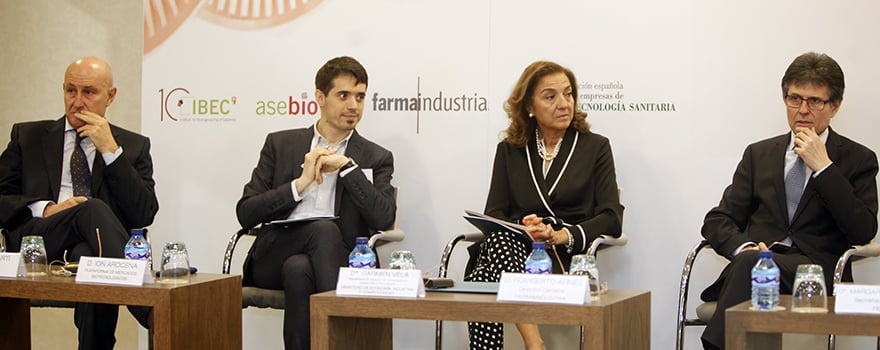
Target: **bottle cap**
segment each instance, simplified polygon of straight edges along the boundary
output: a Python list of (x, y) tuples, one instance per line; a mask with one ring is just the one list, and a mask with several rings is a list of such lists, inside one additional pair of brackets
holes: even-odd
[(772, 251), (768, 250), (763, 250), (759, 252), (759, 257), (762, 258), (772, 258)]
[(545, 249), (545, 243), (543, 242), (533, 242), (533, 250), (537, 249), (541, 249), (541, 250)]
[(367, 244), (369, 240), (369, 238), (367, 237), (356, 237), (356, 243), (359, 244)]
[(144, 233), (144, 229), (140, 228), (134, 228), (136, 229), (132, 229), (131, 232), (132, 235), (143, 235)]

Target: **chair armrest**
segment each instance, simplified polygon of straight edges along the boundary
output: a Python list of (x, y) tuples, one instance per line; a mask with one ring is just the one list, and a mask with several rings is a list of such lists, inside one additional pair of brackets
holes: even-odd
[(593, 241), (587, 251), (587, 254), (590, 255), (595, 256), (601, 245), (608, 246), (621, 246), (625, 245), (628, 241), (628, 237), (625, 233), (621, 233), (620, 237), (616, 237), (605, 235), (601, 235), (595, 239)]
[(833, 278), (833, 283), (836, 284), (842, 282), (843, 273), (847, 264), (851, 259), (854, 261), (861, 258), (868, 258), (880, 256), (880, 244), (873, 242), (864, 245), (856, 246), (852, 246), (841, 255), (835, 267)]
[(679, 297), (677, 314), (676, 337), (676, 343), (679, 349), (683, 348), (684, 338), (684, 326), (690, 322), (687, 318), (687, 313), (686, 315), (689, 286), (689, 281), (692, 271), (694, 262), (699, 253), (705, 248), (712, 250), (708, 240), (702, 239), (690, 251), (685, 260), (682, 271), (679, 289)]
[(855, 256), (864, 257), (876, 257), (880, 256), (880, 244), (872, 242), (865, 245), (856, 246), (852, 247), (856, 250), (854, 254)]
[(449, 240), (445, 247), (441, 256), (441, 260), (438, 275), (438, 277), (445, 278), (447, 274), (449, 259), (455, 246), (461, 241), (470, 242), (475, 242), (483, 238), (484, 236), (483, 232), (477, 231), (475, 232), (471, 232), (458, 235)]
[(399, 229), (391, 229), (393, 230), (380, 231), (370, 236), (368, 244), (371, 248), (375, 247), (378, 241), (391, 242), (397, 242), (401, 241), (405, 238), (405, 234), (403, 230)]
[(477, 232), (471, 232), (460, 235), (461, 239), (467, 242), (475, 242), (484, 238), (485, 237), (484, 233), (480, 231), (475, 231)]
[(232, 235), (228, 241), (224, 256), (222, 267), (222, 274), (229, 274), (230, 272), (232, 259), (235, 248), (240, 238), (245, 235), (255, 235), (259, 228), (242, 228), (237, 231)]
[(5, 252), (7, 248), (6, 243), (7, 245), (6, 240), (7, 230), (4, 228), (0, 228), (0, 247), (2, 247), (2, 249), (0, 249), (0, 251)]

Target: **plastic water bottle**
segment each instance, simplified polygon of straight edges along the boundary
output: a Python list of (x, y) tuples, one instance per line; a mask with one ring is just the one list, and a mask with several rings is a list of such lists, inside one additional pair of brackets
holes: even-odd
[(529, 274), (550, 274), (552, 263), (550, 258), (546, 252), (544, 242), (533, 242), (532, 252), (525, 262), (525, 272)]
[(354, 268), (377, 268), (377, 258), (375, 254), (368, 245), (368, 237), (356, 237), (356, 245), (349, 256), (349, 267)]
[(779, 289), (780, 271), (773, 260), (771, 251), (761, 251), (759, 255), (760, 259), (751, 271), (751, 282), (752, 286), (751, 293), (751, 298), (753, 309), (764, 311), (772, 311), (776, 309), (779, 304)]
[(144, 236), (144, 229), (133, 229), (129, 240), (124, 247), (124, 254), (126, 259), (143, 260), (151, 260), (151, 251), (149, 243)]

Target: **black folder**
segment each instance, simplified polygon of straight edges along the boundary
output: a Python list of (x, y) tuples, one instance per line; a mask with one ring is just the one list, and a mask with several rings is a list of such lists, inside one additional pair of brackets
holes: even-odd
[(528, 241), (533, 241), (533, 238), (527, 232), (525, 226), (492, 217), (470, 210), (465, 210), (465, 215), (462, 217), (465, 219), (486, 235), (490, 234), (492, 232), (509, 232), (517, 234), (519, 237)]

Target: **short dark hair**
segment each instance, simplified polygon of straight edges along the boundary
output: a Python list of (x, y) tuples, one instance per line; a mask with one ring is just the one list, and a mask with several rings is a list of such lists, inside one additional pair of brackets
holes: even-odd
[(809, 52), (797, 57), (789, 66), (782, 79), (782, 84), (783, 96), (787, 96), (789, 87), (793, 84), (798, 85), (810, 84), (820, 86), (826, 86), (828, 89), (830, 101), (836, 103), (842, 100), (845, 87), (844, 74), (841, 68), (835, 60), (823, 53)]
[(341, 56), (332, 59), (328, 61), (320, 68), (316, 74), (315, 81), (316, 88), (327, 95), (333, 87), (333, 80), (341, 75), (349, 75), (354, 78), (356, 84), (362, 83), (368, 85), (368, 76), (366, 70), (358, 61), (351, 57), (345, 56)]

